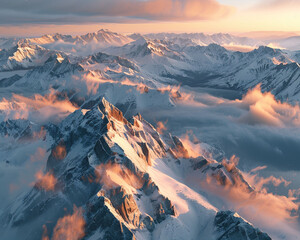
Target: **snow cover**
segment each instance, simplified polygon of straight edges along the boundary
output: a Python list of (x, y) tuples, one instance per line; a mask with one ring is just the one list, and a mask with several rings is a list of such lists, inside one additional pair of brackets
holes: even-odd
[[(252, 224), (233, 211), (227, 211), (228, 199), (213, 192), (216, 185), (220, 192), (238, 188), (251, 195), (270, 194), (257, 192), (237, 167), (234, 159), (222, 161), (224, 154), (214, 146), (183, 137), (178, 138), (167, 133), (167, 128), (156, 129), (137, 113), (146, 111), (155, 117), (160, 112), (173, 112), (174, 116), (182, 114), (178, 110), (193, 106), (208, 109), (219, 104), (226, 109), (234, 105), (239, 109), (228, 118), (234, 119), (240, 109), (259, 109), (262, 97), (269, 96), (276, 109), (263, 108), (265, 114), (285, 119), (282, 127), (288, 127), (291, 115), (297, 117), (298, 107), (277, 100), (287, 100), (295, 104), (300, 99), (299, 90), (300, 69), (298, 52), (268, 48), (251, 39), (235, 37), (227, 34), (204, 35), (200, 34), (173, 34), (123, 35), (104, 30), (80, 36), (73, 36), (58, 34), (12, 41), (0, 39), (0, 52), (0, 110), (1, 120), (0, 127), (1, 145), (0, 174), (1, 182), (10, 182), (9, 186), (2, 186), (4, 203), (0, 213), (0, 221), (4, 239), (18, 238), (26, 230), (25, 239), (42, 239), (44, 224), (50, 239), (57, 223), (77, 208), (84, 218), (86, 239), (121, 239), (242, 239), (271, 239), (262, 230), (267, 232), (274, 239), (297, 238), (298, 231), (293, 224), (287, 229), (285, 224), (279, 231), (263, 224)], [(242, 100), (233, 101), (197, 93), (199, 87), (231, 89), (244, 93), (259, 84), (261, 88), (256, 87), (252, 94), (257, 101), (248, 103), (246, 94)], [(247, 52), (230, 51), (219, 45), (255, 45), (255, 50)], [(296, 213), (295, 204), (290, 196), (287, 200), (291, 209)], [(50, 189), (40, 182), (47, 183), (49, 175), (52, 184)], [(185, 130), (183, 121), (182, 128), (177, 130), (183, 134)], [(273, 92), (264, 94), (260, 90)], [(237, 119), (244, 124), (251, 124)]]

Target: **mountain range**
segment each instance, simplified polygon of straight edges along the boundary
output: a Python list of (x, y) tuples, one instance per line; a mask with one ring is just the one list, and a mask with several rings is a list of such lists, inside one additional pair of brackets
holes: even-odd
[[(56, 34), (33, 38), (0, 39), (0, 156), (0, 178), (9, 182), (5, 187), (1, 185), (4, 202), (0, 207), (1, 239), (90, 239), (200, 239), (237, 240), (299, 239), (297, 228), (289, 222), (270, 224), (274, 219), (283, 217), (275, 211), (275, 218), (270, 208), (274, 207), (284, 208), (284, 216), (289, 219), (299, 219), (299, 207), (293, 197), (268, 192), (264, 185), (272, 183), (276, 186), (288, 184), (284, 180), (270, 177), (256, 182), (258, 176), (239, 168), (237, 156), (228, 157), (218, 139), (199, 141), (191, 130), (186, 131), (186, 122), (180, 122), (185, 110), (191, 109), (191, 115), (200, 115), (207, 110), (205, 117), (218, 116), (209, 125), (217, 125), (222, 121), (230, 128), (228, 121), (247, 125), (247, 131), (261, 129), (272, 122), (284, 129), (288, 117), (293, 117), (292, 126), (296, 128), (298, 123), (298, 103), (300, 99), (300, 49), (295, 38), (281, 40), (281, 46), (294, 46), (286, 49), (271, 48), (263, 41), (226, 34), (177, 34), (169, 33), (124, 35), (101, 29), (97, 32), (78, 36)], [(155, 117), (168, 114), (181, 127), (167, 129), (168, 118), (164, 123)], [(201, 129), (201, 119), (191, 117), (195, 132)], [(247, 51), (235, 51), (232, 46), (252, 47)], [(256, 101), (261, 96), (272, 108), (265, 108), (264, 102)], [(270, 201), (270, 206), (263, 205), (267, 210), (262, 210), (262, 201)], [(228, 141), (239, 142), (230, 134)]]

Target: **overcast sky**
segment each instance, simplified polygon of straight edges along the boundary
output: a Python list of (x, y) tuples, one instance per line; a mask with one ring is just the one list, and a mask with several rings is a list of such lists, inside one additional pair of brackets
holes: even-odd
[(300, 0), (294, 0), (179, 0), (84, 0), (53, 0), (49, 1), (41, 0), (0, 0), (0, 35), (4, 36), (13, 35), (20, 36), (39, 35), (47, 33), (61, 32), (70, 33), (83, 33), (97, 30), (104, 27), (119, 32), (158, 32), (162, 31), (183, 32), (239, 32), (262, 31), (287, 31), (292, 32), (299, 31), (300, 13)]

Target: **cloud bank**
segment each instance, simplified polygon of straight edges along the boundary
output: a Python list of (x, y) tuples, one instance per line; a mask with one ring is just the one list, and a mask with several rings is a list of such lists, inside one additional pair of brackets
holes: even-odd
[(246, 114), (242, 116), (239, 120), (244, 123), (252, 125), (259, 124), (281, 127), (286, 127), (293, 126), (298, 127), (300, 124), (300, 109), (298, 104), (294, 106), (284, 102), (283, 103), (275, 99), (275, 97), (272, 93), (268, 92), (263, 93), (261, 90), (261, 86), (257, 85), (256, 87), (248, 91), (242, 100), (236, 100), (236, 102), (240, 107), (248, 110)]
[(223, 5), (215, 0), (148, 0), (144, 1), (138, 0), (113, 0), (109, 1), (103, 0), (88, 0), (84, 2), (77, 0), (69, 0), (61, 1), (55, 0), (51, 1), (33, 0), (28, 1), (16, 0), (15, 1), (1, 0), (0, 23), (5, 24), (39, 23), (40, 24), (46, 23), (95, 22), (114, 22), (127, 21), (126, 18), (136, 18), (149, 20), (170, 21), (180, 21), (201, 20), (216, 19), (224, 17), (232, 13), (235, 9), (229, 6)]

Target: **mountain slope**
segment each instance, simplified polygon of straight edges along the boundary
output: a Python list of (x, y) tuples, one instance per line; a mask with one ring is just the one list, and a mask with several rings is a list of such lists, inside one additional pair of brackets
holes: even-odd
[[(187, 151), (177, 137), (171, 137), (172, 144), (168, 146), (156, 130), (139, 115), (134, 117), (131, 123), (123, 117), (122, 112), (103, 99), (84, 114), (82, 110), (76, 111), (65, 119), (59, 126), (47, 163), (46, 171), (41, 174), (31, 191), (19, 197), (1, 216), (3, 239), (17, 238), (21, 233), (23, 239), (40, 239), (43, 234), (62, 237), (64, 233), (57, 232), (57, 228), (63, 219), (75, 218), (77, 222), (81, 223), (77, 230), (77, 236), (82, 236), (86, 239), (100, 238), (105, 239), (166, 239), (194, 239), (199, 237), (207, 239), (233, 239), (233, 237), (244, 236), (246, 240), (259, 239), (270, 239), (267, 235), (254, 228), (239, 217), (230, 213), (217, 213), (217, 209), (207, 202), (205, 198), (184, 184), (174, 175), (165, 168), (169, 162), (178, 166), (187, 161), (179, 157), (181, 153)], [(191, 160), (201, 169), (204, 158)], [(74, 214), (64, 216), (64, 209)], [(243, 177), (236, 172), (236, 176)], [(232, 173), (227, 172), (228, 177)], [(232, 225), (238, 226), (233, 229)]]
[(0, 71), (7, 71), (27, 69), (43, 65), (48, 58), (53, 55), (58, 54), (62, 59), (62, 56), (58, 53), (57, 52), (48, 50), (40, 46), (36, 45), (31, 45), (23, 43), (23, 44), (18, 43), (17, 46), (7, 50), (3, 49), (0, 53)]
[(124, 35), (112, 32), (106, 29), (101, 29), (99, 31), (82, 35), (73, 36), (69, 35), (65, 35), (57, 33), (52, 35), (45, 35), (40, 37), (34, 38), (28, 38), (20, 39), (19, 43), (23, 44), (24, 43), (32, 45), (39, 45), (49, 49), (61, 51), (71, 54), (75, 54), (84, 55), (91, 54), (104, 48), (111, 46), (120, 46), (128, 43), (132, 41), (132, 39)]
[(152, 40), (140, 37), (135, 41), (121, 47), (112, 47), (104, 50), (106, 52), (115, 55), (120, 55), (134, 62), (139, 66), (143, 75), (151, 77), (161, 82), (167, 82), (171, 84), (178, 84), (187, 85), (191, 87), (203, 87), (222, 88), (237, 89), (243, 93), (261, 83), (262, 91), (271, 91), (277, 97), (282, 100), (296, 101), (300, 99), (299, 92), (299, 66), (297, 54), (282, 50), (262, 46), (250, 52), (245, 53), (230, 51), (217, 44), (211, 44), (207, 46), (191, 45), (179, 45), (171, 41), (161, 40)]
[(178, 34), (174, 33), (159, 33), (155, 34), (146, 34), (145, 36), (152, 39), (156, 39), (174, 41), (176, 42), (180, 39), (187, 41), (191, 41), (196, 44), (202, 46), (207, 46), (211, 44), (225, 45), (258, 46), (263, 44), (263, 42), (258, 40), (245, 37), (240, 37), (229, 34), (218, 33), (216, 34), (210, 34), (212, 35), (201, 33), (182, 33)]

